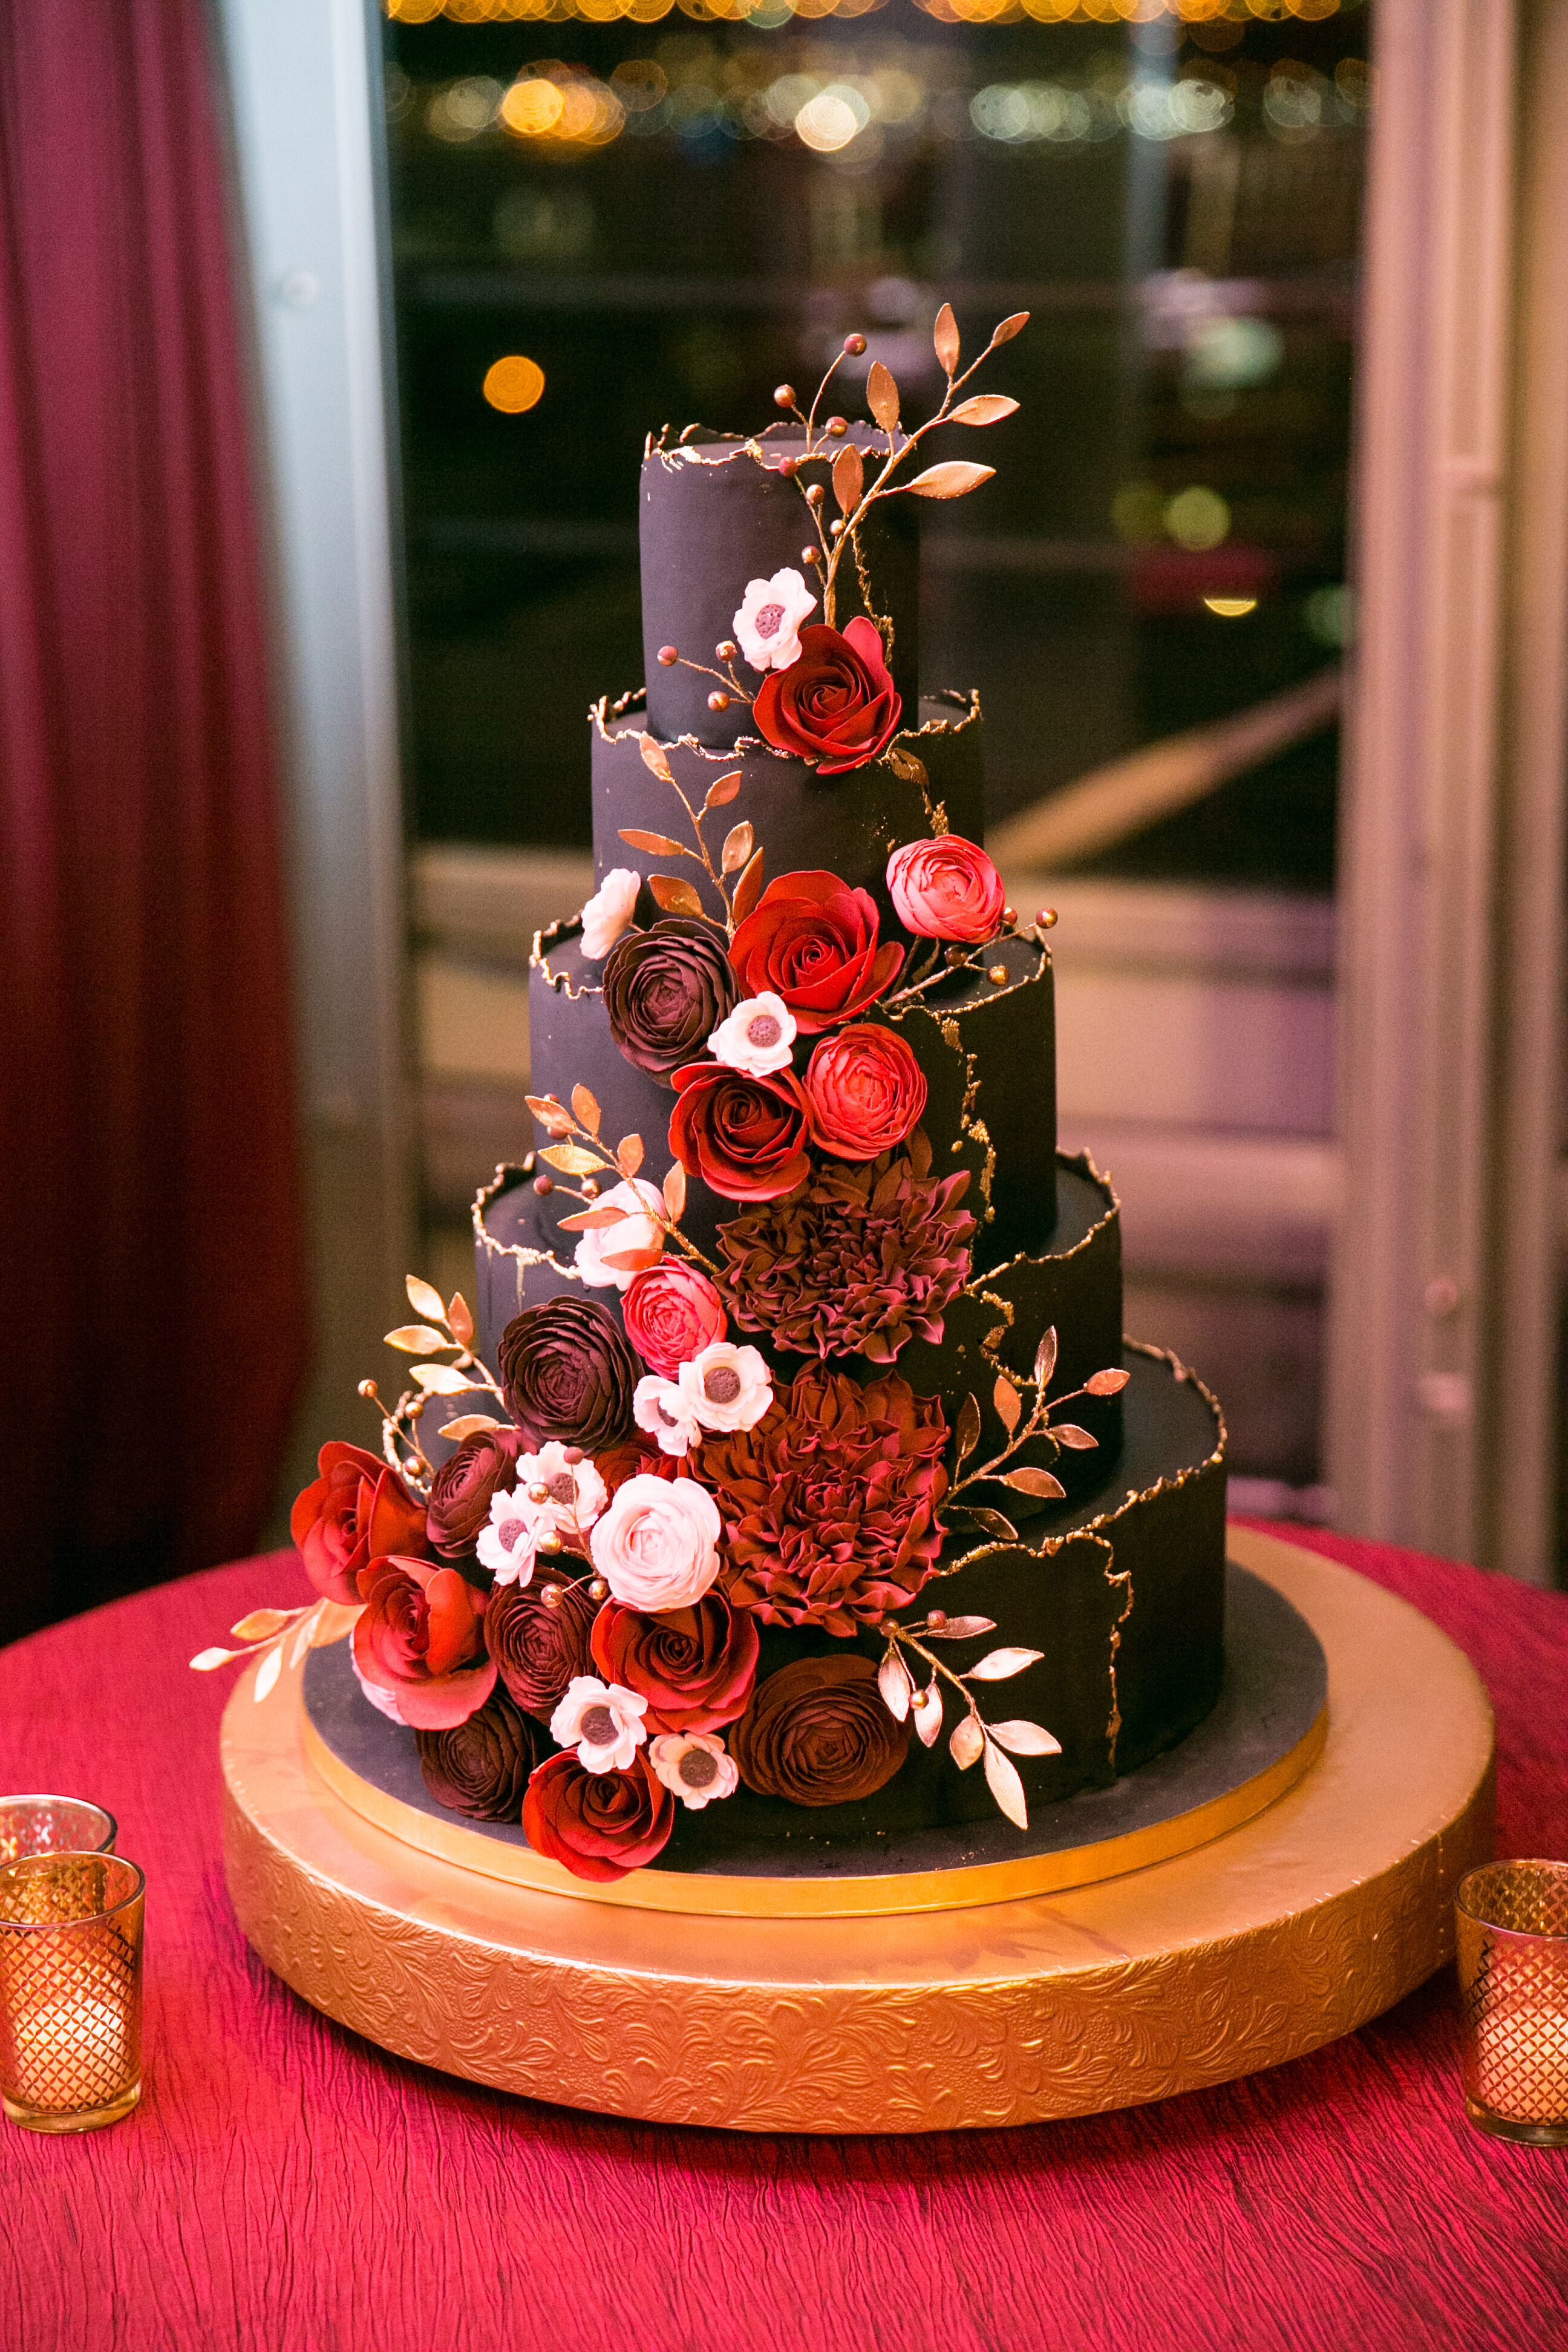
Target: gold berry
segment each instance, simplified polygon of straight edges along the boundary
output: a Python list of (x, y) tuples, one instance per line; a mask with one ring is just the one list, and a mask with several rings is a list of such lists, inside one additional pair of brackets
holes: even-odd
[(1003, 911), (1003, 921), (1005, 927), (1012, 928), (1016, 925), (1017, 918), (1016, 910), (1012, 905), (1005, 905)]
[(801, 561), (807, 565), (816, 565), (822, 561), (820, 550), (816, 546), (807, 546), (802, 550)]
[(776, 387), (773, 395), (775, 405), (783, 409), (788, 409), (795, 405), (795, 395), (794, 388), (787, 383), (783, 383)]
[(657, 658), (660, 665), (666, 667), (674, 666), (679, 659), (678, 648), (673, 645), (665, 645), (658, 649)]
[(584, 1178), (581, 1189), (584, 1197), (591, 1201), (598, 1197), (600, 1187), (596, 1179), (590, 1175)]
[(554, 1188), (552, 1180), (549, 1175), (542, 1173), (534, 1179), (532, 1188), (536, 1195), (542, 1198), (551, 1194)]
[(826, 420), (826, 431), (830, 437), (837, 438), (844, 437), (847, 431), (847, 421), (841, 416), (834, 415)]
[(608, 1596), (608, 1586), (603, 1579), (594, 1578), (588, 1585), (588, 1596), (598, 1602), (603, 1601)]
[(720, 642), (716, 647), (716, 658), (725, 662), (733, 662), (737, 656), (738, 649), (734, 642), (726, 639)]
[(805, 494), (807, 503), (814, 508), (820, 507), (824, 500), (825, 491), (822, 484), (812, 484), (807, 488)]
[(370, 1400), (376, 1395), (376, 1384), (373, 1380), (364, 1379), (358, 1385), (358, 1393), (362, 1399)]
[(1042, 908), (1037, 914), (1036, 919), (1039, 927), (1047, 929), (1054, 927), (1058, 919), (1057, 910), (1052, 908)]
[(548, 1609), (557, 1609), (561, 1605), (562, 1594), (560, 1587), (552, 1583), (543, 1585), (541, 1589), (540, 1597), (542, 1605)]
[(729, 708), (731, 698), (730, 695), (720, 688), (710, 692), (707, 699), (709, 708), (715, 712), (721, 712)]
[(948, 1621), (946, 1612), (940, 1609), (933, 1609), (929, 1612), (927, 1622), (929, 1627), (933, 1630), (939, 1630), (946, 1625)]
[(845, 338), (843, 348), (846, 354), (852, 356), (859, 356), (864, 354), (867, 349), (867, 339), (863, 333), (854, 332)]
[(1010, 977), (1005, 965), (997, 964), (990, 967), (987, 975), (992, 983), (997, 985), (1004, 984)]
[(798, 460), (792, 457), (786, 457), (781, 459), (777, 471), (784, 478), (793, 478), (798, 470)]

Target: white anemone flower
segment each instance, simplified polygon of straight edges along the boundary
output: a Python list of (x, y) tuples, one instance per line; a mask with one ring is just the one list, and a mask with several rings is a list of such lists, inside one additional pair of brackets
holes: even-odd
[(785, 566), (769, 579), (752, 579), (747, 586), (742, 603), (733, 617), (733, 633), (749, 665), (761, 671), (786, 668), (800, 657), (799, 629), (817, 604), (799, 570)]
[(773, 1401), (771, 1379), (766, 1362), (755, 1348), (721, 1340), (710, 1344), (680, 1367), (676, 1383), (684, 1410), (706, 1430), (717, 1432), (749, 1430), (762, 1419)]
[(649, 1743), (648, 1757), (657, 1778), (689, 1810), (701, 1810), (713, 1800), (732, 1795), (739, 1783), (738, 1769), (718, 1737), (705, 1733), (659, 1735)]
[(633, 1409), (636, 1425), (656, 1437), (660, 1451), (673, 1457), (684, 1456), (703, 1433), (695, 1411), (676, 1382), (650, 1373), (640, 1380), (634, 1393)]
[(754, 1077), (768, 1076), (790, 1066), (797, 1024), (780, 996), (769, 990), (742, 1001), (708, 1038), (709, 1050), (720, 1063)]
[(614, 868), (608, 871), (598, 887), (581, 910), (581, 951), (585, 959), (597, 961), (605, 958), (631, 923), (640, 887), (640, 875), (634, 869)]
[(647, 1698), (615, 1684), (606, 1685), (595, 1676), (581, 1675), (574, 1678), (551, 1717), (550, 1733), (562, 1748), (574, 1748), (584, 1770), (595, 1774), (628, 1769), (647, 1734), (642, 1719), (647, 1706)]

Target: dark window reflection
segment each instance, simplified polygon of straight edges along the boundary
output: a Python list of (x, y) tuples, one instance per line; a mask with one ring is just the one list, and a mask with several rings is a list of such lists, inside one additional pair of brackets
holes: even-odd
[[(1018, 307), (1036, 321), (986, 374), (1026, 404), (986, 445), (999, 482), (928, 520), (926, 683), (981, 685), (994, 818), (1136, 746), (1258, 703), (1335, 661), (1349, 628), (1344, 535), (1354, 280), (1369, 87), (1364, 6), (1304, 19), (1177, 26), (941, 22), (910, 0), (804, 22), (776, 0), (747, 22), (389, 21), (385, 37), (412, 673), (412, 759), (417, 833), (426, 839), (573, 844), (588, 838), (586, 705), (640, 678), (634, 492), (645, 433), (668, 420), (745, 428), (768, 422), (775, 382), (810, 383), (849, 328), (864, 328), (914, 404), (937, 383), (928, 326), (945, 294), (970, 340)], [(1336, 740), (1321, 731), (1200, 803), (1099, 856), (1096, 870), (1332, 886)]]

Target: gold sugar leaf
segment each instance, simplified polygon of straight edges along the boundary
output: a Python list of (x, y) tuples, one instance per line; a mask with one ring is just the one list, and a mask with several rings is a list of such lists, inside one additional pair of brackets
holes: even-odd
[(931, 467), (904, 487), (919, 497), (946, 500), (966, 495), (994, 476), (995, 468), (967, 461), (949, 460)]
[(929, 1748), (934, 1744), (942, 1730), (943, 1715), (943, 1701), (940, 1685), (933, 1679), (925, 1690), (916, 1696), (911, 1711), (914, 1727), (922, 1744)]
[(993, 345), (998, 345), (1013, 340), (1029, 321), (1031, 314), (1027, 311), (1020, 311), (1006, 318), (995, 329), (991, 339)]
[(1015, 1646), (1005, 1646), (990, 1652), (966, 1672), (964, 1678), (988, 1681), (1010, 1678), (1040, 1660), (1045, 1654), (1037, 1650)]
[(982, 394), (973, 396), (963, 402), (950, 413), (948, 422), (978, 427), (991, 425), (1003, 420), (1018, 411), (1019, 403), (1011, 397), (996, 394)]
[(464, 1348), (471, 1347), (475, 1335), (475, 1326), (472, 1314), (462, 1294), (456, 1292), (448, 1306), (446, 1321), (447, 1328)]
[(970, 1639), (995, 1630), (995, 1621), (978, 1615), (948, 1617), (940, 1627), (928, 1623), (924, 1637), (928, 1640), (962, 1640)]
[(622, 1139), (616, 1150), (616, 1163), (624, 1178), (630, 1180), (637, 1174), (644, 1159), (644, 1145), (640, 1135), (633, 1133)]
[(663, 782), (673, 782), (673, 774), (663, 748), (646, 730), (639, 735), (638, 748), (645, 765)]
[(737, 771), (716, 780), (710, 789), (700, 814), (705, 816), (710, 810), (730, 804), (739, 796), (743, 772)]
[(1026, 1465), (1005, 1473), (1004, 1483), (1011, 1488), (1043, 1499), (1059, 1499), (1064, 1497), (1066, 1491), (1060, 1481), (1050, 1473)]
[(596, 1098), (586, 1087), (580, 1084), (574, 1087), (572, 1097), (572, 1109), (580, 1126), (595, 1136), (598, 1134), (601, 1118), (600, 1108)]
[(868, 404), (877, 424), (890, 434), (897, 428), (900, 415), (900, 397), (896, 381), (881, 361), (872, 361), (867, 382)]
[(1048, 1328), (1039, 1344), (1035, 1360), (1033, 1377), (1036, 1383), (1042, 1390), (1047, 1387), (1055, 1372), (1058, 1356), (1058, 1335), (1055, 1326)]
[(600, 1158), (579, 1145), (568, 1141), (546, 1147), (539, 1156), (562, 1172), (571, 1175), (584, 1175), (595, 1173), (603, 1164)]
[(686, 846), (665, 835), (635, 827), (619, 828), (619, 837), (629, 845), (651, 854), (660, 856), (688, 856), (692, 854)]
[(689, 882), (675, 877), (655, 875), (649, 877), (647, 886), (656, 902), (663, 912), (702, 918), (703, 908), (697, 891)]
[(1000, 1810), (1019, 1830), (1026, 1830), (1028, 1823), (1027, 1806), (1021, 1779), (1014, 1766), (993, 1739), (987, 1738), (984, 1747), (984, 1764), (987, 1785)]
[(667, 1213), (673, 1223), (679, 1223), (686, 1204), (687, 1192), (687, 1179), (685, 1168), (678, 1161), (668, 1171), (662, 1188)]
[(253, 1698), (258, 1703), (264, 1701), (279, 1679), (282, 1666), (282, 1649), (280, 1644), (271, 1649), (260, 1662), (253, 1692)]
[(955, 1465), (961, 1465), (978, 1444), (981, 1433), (981, 1418), (979, 1407), (973, 1394), (965, 1396), (957, 1419)]
[(833, 465), (832, 480), (835, 497), (841, 513), (847, 518), (859, 502), (864, 488), (864, 467), (860, 450), (850, 443), (841, 449)]
[(603, 1260), (604, 1265), (611, 1268), (634, 1274), (646, 1270), (658, 1262), (662, 1255), (662, 1244), (656, 1244), (651, 1246), (614, 1255), (606, 1253)]
[(946, 375), (951, 379), (957, 371), (961, 350), (960, 335), (951, 304), (944, 301), (938, 311), (933, 329), (933, 345), (936, 356)]
[(1091, 1433), (1076, 1424), (1068, 1423), (1051, 1426), (1050, 1433), (1064, 1448), (1076, 1451), (1094, 1449), (1099, 1442)]
[(201, 1672), (210, 1672), (233, 1660), (238, 1653), (220, 1647), (210, 1647), (198, 1653), (189, 1663), (191, 1670)]
[(501, 1429), (503, 1424), (487, 1413), (474, 1413), (458, 1417), (447, 1423), (440, 1433), (444, 1437), (458, 1444), (475, 1434)]
[(748, 863), (754, 846), (754, 830), (752, 823), (743, 820), (735, 825), (726, 837), (721, 853), (721, 870), (726, 876), (737, 872)]
[(955, 1728), (949, 1740), (950, 1751), (959, 1769), (967, 1770), (980, 1757), (984, 1744), (984, 1735), (973, 1716), (966, 1714)]
[(1111, 1368), (1096, 1372), (1083, 1384), (1087, 1392), (1097, 1397), (1110, 1396), (1117, 1393), (1127, 1385), (1131, 1376), (1124, 1369)]
[(764, 859), (764, 851), (758, 847), (752, 856), (735, 887), (732, 903), (733, 920), (738, 925), (744, 921), (753, 910), (762, 894)]
[(429, 1364), (413, 1366), (412, 1378), (428, 1394), (453, 1395), (471, 1391), (477, 1384), (454, 1366)]
[(896, 1720), (901, 1722), (908, 1718), (914, 1695), (911, 1679), (895, 1644), (890, 1644), (884, 1655), (878, 1673), (879, 1689), (884, 1703)]
[(1016, 1528), (1002, 1513), (988, 1507), (967, 1503), (960, 1507), (973, 1524), (982, 1532), (999, 1541), (1016, 1543), (1018, 1539)]
[(560, 1231), (589, 1231), (606, 1230), (611, 1226), (624, 1221), (629, 1212), (620, 1207), (612, 1206), (593, 1209), (563, 1218), (560, 1222)]
[(427, 1282), (414, 1275), (405, 1276), (406, 1295), (416, 1314), (437, 1325), (445, 1324), (445, 1305), (439, 1291)]
[(555, 1097), (527, 1095), (525, 1100), (532, 1116), (552, 1134), (563, 1135), (569, 1132), (572, 1123), (570, 1115)]
[(1042, 1727), (1026, 1719), (1012, 1719), (1005, 1722), (988, 1724), (987, 1729), (991, 1738), (1015, 1754), (1029, 1756), (1060, 1754), (1060, 1743)]
[(273, 1608), (261, 1608), (248, 1613), (230, 1628), (232, 1635), (242, 1642), (252, 1643), (263, 1641), (282, 1632), (291, 1622), (295, 1612)]
[(452, 1344), (444, 1332), (421, 1324), (399, 1327), (384, 1335), (384, 1344), (410, 1354), (426, 1354), (447, 1348)]
[(1010, 1436), (1016, 1428), (1021, 1413), (1021, 1401), (1018, 1391), (1005, 1375), (999, 1375), (995, 1382), (993, 1394), (994, 1408)]

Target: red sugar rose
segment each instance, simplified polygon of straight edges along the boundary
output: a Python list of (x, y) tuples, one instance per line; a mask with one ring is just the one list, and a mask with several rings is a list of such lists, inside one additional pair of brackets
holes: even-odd
[(804, 1082), (810, 1108), (812, 1139), (828, 1153), (849, 1160), (868, 1160), (903, 1141), (919, 1121), (927, 1101), (927, 1080), (905, 1038), (888, 1027), (857, 1023), (822, 1039), (813, 1052)]
[(704, 1347), (725, 1337), (727, 1325), (724, 1305), (713, 1283), (685, 1260), (668, 1257), (637, 1276), (623, 1298), (623, 1320), (632, 1346), (654, 1372), (673, 1379), (681, 1363), (693, 1358)]
[(749, 1613), (732, 1610), (722, 1595), (711, 1591), (691, 1608), (656, 1616), (607, 1600), (595, 1620), (592, 1637), (594, 1661), (604, 1678), (648, 1699), (645, 1721), (650, 1734), (714, 1730), (736, 1719), (746, 1706), (753, 1685), (760, 1647), (756, 1622)]
[(858, 615), (842, 633), (821, 623), (800, 629), (798, 658), (784, 668), (771, 671), (757, 692), (752, 713), (759, 731), (773, 747), (816, 766), (823, 776), (844, 772), (877, 758), (898, 730), (902, 704), (893, 686), (879, 634), (870, 619)]
[(1004, 919), (1005, 893), (1001, 877), (985, 850), (960, 836), (951, 835), (905, 845), (892, 853), (885, 875), (895, 912), (907, 929), (919, 937), (957, 942), (983, 942), (997, 935)]
[(375, 1456), (353, 1444), (331, 1441), (321, 1449), (318, 1459), (319, 1477), (296, 1498), (290, 1516), (290, 1533), (314, 1586), (328, 1600), (352, 1605), (360, 1600), (357, 1578), (373, 1558), (386, 1554), (417, 1554), (426, 1549), (426, 1514), (392, 1469)]
[(489, 1698), (498, 1670), (484, 1650), (481, 1598), (456, 1570), (405, 1556), (373, 1559), (362, 1574), (359, 1587), (365, 1604), (353, 1633), (353, 1656), (365, 1683), (393, 1695), (404, 1722), (421, 1731), (446, 1729), (464, 1721)]
[(808, 1105), (799, 1081), (790, 1070), (767, 1077), (752, 1077), (714, 1062), (692, 1064), (674, 1075), (679, 1097), (669, 1125), (669, 1147), (682, 1167), (721, 1198), (742, 1201), (768, 1200), (789, 1192), (805, 1178), (811, 1164), (806, 1148)]
[(833, 874), (812, 869), (781, 877), (767, 887), (754, 910), (738, 927), (731, 942), (731, 958), (747, 997), (771, 991), (783, 1000), (804, 1034), (816, 1034), (859, 1013), (888, 991), (901, 968), (905, 951), (894, 942), (879, 944), (878, 908), (867, 891), (851, 888)]
[(628, 1770), (604, 1774), (586, 1773), (574, 1751), (563, 1751), (538, 1768), (530, 1779), (522, 1810), (522, 1825), (530, 1847), (582, 1878), (601, 1883), (616, 1881), (656, 1858), (668, 1842), (675, 1822), (675, 1800), (647, 1764), (641, 1751)]

